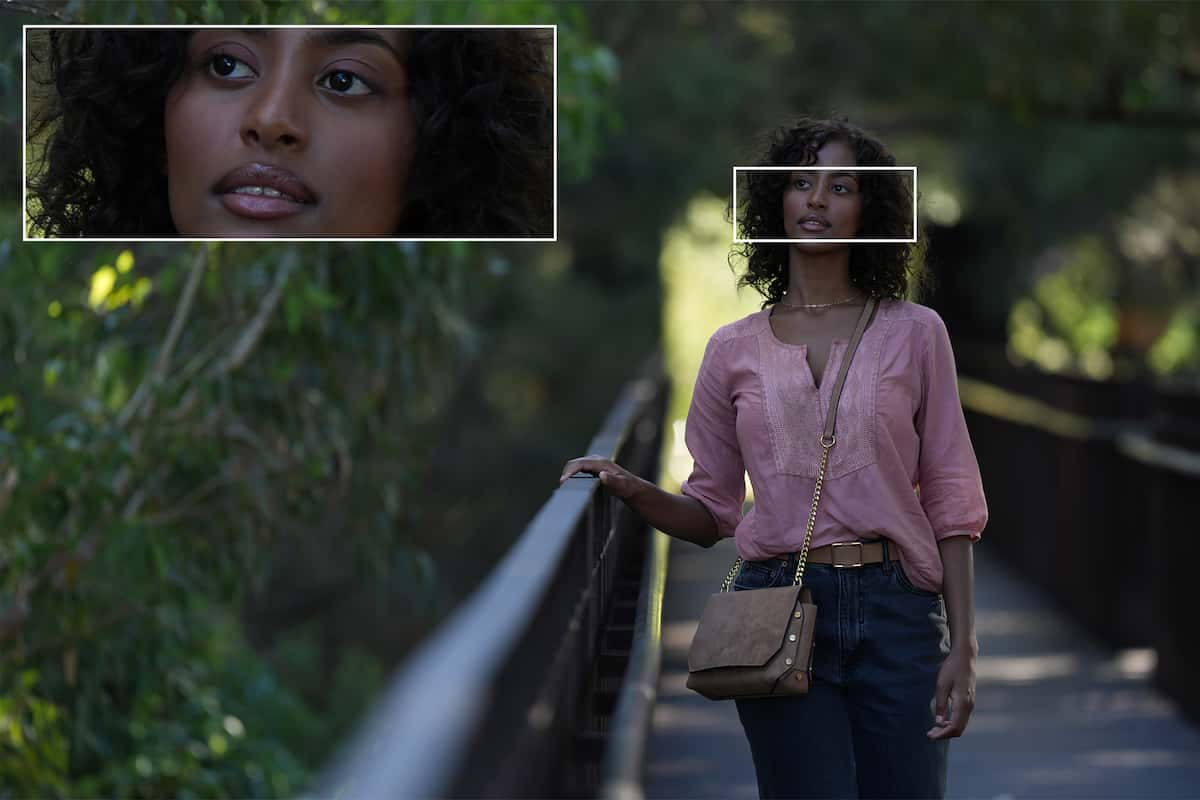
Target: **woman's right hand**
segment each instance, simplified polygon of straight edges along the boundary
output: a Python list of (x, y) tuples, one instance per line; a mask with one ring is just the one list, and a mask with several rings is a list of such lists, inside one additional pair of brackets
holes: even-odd
[(559, 486), (573, 475), (582, 472), (596, 475), (611, 494), (619, 498), (651, 527), (671, 536), (705, 547), (710, 547), (720, 539), (714, 518), (699, 501), (692, 497), (665, 492), (653, 483), (641, 478), (608, 459), (593, 455), (568, 461), (564, 467)]
[(573, 459), (567, 462), (560, 478), (560, 485), (573, 475), (580, 472), (590, 473), (598, 476), (602, 484), (615, 496), (623, 500), (629, 499), (645, 486), (645, 481), (612, 461), (595, 455)]

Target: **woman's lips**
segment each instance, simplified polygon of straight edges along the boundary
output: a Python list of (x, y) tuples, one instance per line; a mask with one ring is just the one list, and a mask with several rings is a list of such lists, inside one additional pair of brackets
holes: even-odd
[(214, 188), (225, 208), (236, 215), (257, 220), (273, 220), (300, 213), (317, 203), (315, 195), (299, 177), (287, 170), (277, 166), (252, 163), (237, 168), (224, 175)]
[(259, 220), (273, 220), (300, 213), (307, 208), (307, 204), (297, 202), (283, 196), (276, 197), (259, 194), (249, 194), (238, 192), (228, 192), (220, 195), (220, 200), (225, 208), (236, 215)]
[(831, 229), (832, 225), (829, 220), (817, 213), (810, 213), (797, 221), (797, 228), (802, 232), (823, 233)]

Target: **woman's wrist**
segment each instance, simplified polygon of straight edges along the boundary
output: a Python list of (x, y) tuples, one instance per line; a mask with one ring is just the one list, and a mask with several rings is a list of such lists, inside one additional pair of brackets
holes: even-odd
[(973, 632), (970, 636), (955, 637), (952, 632), (951, 639), (952, 639), (951, 650), (951, 654), (963, 654), (968, 655), (973, 659), (978, 657), (979, 653), (979, 647), (977, 639)]
[(634, 488), (628, 499), (633, 500), (642, 498), (657, 489), (657, 485), (639, 476), (634, 476), (636, 479)]
[(647, 510), (647, 504), (652, 502), (652, 498), (656, 492), (661, 491), (657, 485), (639, 476), (633, 476), (635, 479), (635, 486), (632, 492), (623, 499), (634, 511), (644, 515), (644, 511)]

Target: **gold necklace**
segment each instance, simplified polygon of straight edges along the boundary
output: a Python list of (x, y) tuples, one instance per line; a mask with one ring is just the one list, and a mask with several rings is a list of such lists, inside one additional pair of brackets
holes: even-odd
[(817, 304), (799, 304), (788, 302), (782, 297), (779, 302), (786, 306), (803, 309), (820, 309), (827, 308), (848, 303), (860, 298), (856, 295), (842, 300), (829, 303)]

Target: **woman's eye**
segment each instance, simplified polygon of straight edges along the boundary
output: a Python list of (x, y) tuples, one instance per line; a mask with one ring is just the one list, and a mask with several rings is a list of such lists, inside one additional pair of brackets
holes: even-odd
[(804, 179), (796, 179), (793, 184), (796, 188), (800, 189), (807, 188), (808, 184), (808, 181)]
[(256, 77), (254, 71), (243, 61), (225, 53), (217, 53), (209, 58), (206, 65), (208, 70), (218, 78), (239, 79)]
[(849, 188), (845, 185), (841, 184), (835, 184), (834, 187), (835, 190), (840, 190), (840, 193), (844, 193), (849, 192)]
[(345, 70), (333, 70), (325, 75), (318, 81), (318, 85), (343, 95), (351, 96), (371, 94), (375, 89), (355, 73)]

